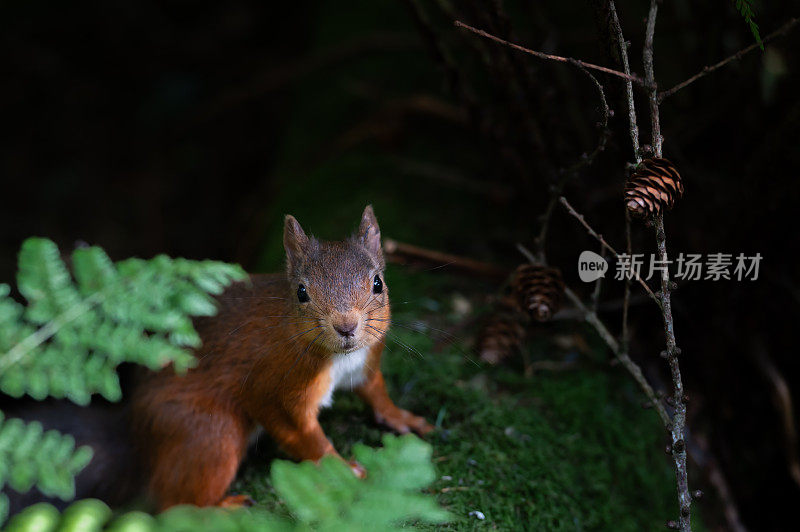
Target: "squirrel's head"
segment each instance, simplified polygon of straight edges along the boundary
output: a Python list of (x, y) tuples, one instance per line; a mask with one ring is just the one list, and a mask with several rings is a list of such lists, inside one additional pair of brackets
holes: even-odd
[(366, 206), (357, 232), (345, 241), (327, 242), (307, 236), (296, 219), (290, 215), (285, 216), (284, 245), (287, 257), (287, 271), (290, 290), (289, 299), (298, 310), (298, 315), (309, 319), (297, 324), (298, 332), (308, 330), (299, 336), (305, 342), (318, 344), (326, 353), (346, 353), (381, 342), (390, 322), (388, 291), (383, 275), (384, 265), (379, 228), (372, 206)]

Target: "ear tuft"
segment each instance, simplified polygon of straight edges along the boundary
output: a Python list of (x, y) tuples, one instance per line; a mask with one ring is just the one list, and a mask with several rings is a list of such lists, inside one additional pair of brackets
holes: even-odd
[(380, 230), (378, 223), (371, 205), (367, 205), (362, 215), (361, 222), (359, 227), (358, 236), (360, 240), (367, 250), (382, 263), (383, 259), (381, 247)]
[(307, 249), (309, 240), (299, 223), (292, 215), (286, 215), (285, 220), (283, 242), (287, 257), (287, 265), (290, 272), (298, 266)]

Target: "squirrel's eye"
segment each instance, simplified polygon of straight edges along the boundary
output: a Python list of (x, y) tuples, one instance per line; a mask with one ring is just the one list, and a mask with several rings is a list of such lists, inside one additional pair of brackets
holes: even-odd
[(373, 293), (378, 294), (382, 292), (383, 288), (383, 283), (379, 275), (374, 276), (373, 285)]
[(310, 301), (310, 299), (307, 293), (306, 289), (304, 285), (300, 284), (298, 287), (297, 291), (297, 295), (299, 302), (304, 303)]

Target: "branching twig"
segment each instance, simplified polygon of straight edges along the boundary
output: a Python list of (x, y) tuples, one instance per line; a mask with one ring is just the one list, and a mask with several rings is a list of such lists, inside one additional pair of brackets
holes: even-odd
[(425, 41), (434, 59), (439, 65), (443, 72), (447, 81), (449, 91), (457, 97), (468, 111), (471, 119), (480, 129), (482, 124), (481, 112), (471, 89), (468, 85), (462, 73), (452, 59), (443, 42), (432, 28), (425, 14), (416, 1), (412, 0), (405, 0), (413, 19)]
[[(603, 276), (597, 278), (591, 298), (591, 307), (592, 311), (596, 312), (598, 308), (602, 287)], [(605, 250), (601, 245), (600, 255), (605, 261), (606, 255)], [(627, 306), (627, 300), (626, 303)]]
[[(628, 109), (629, 127), (633, 150), (635, 159), (637, 163), (641, 161), (639, 142), (639, 137), (632, 82), (631, 80), (626, 80), (626, 90)], [(628, 45), (624, 38), (616, 10), (615, 4), (613, 0), (609, 2), (610, 22), (615, 37), (616, 37), (620, 52), (620, 59), (622, 63), (624, 72), (630, 75), (630, 68), (627, 50)]]
[[(680, 509), (678, 525), (683, 532), (691, 532), (691, 496), (689, 492), (684, 431), (686, 408), (682, 379), (678, 358), (679, 352), (676, 341), (671, 306), (670, 282), (668, 269), (664, 267), (661, 271), (661, 307), (667, 346), (666, 353), (670, 368), (673, 382), (673, 390), (674, 412), (671, 426), (672, 452), (675, 464), (677, 489)], [(651, 88), (647, 90), (650, 110), (652, 144), (655, 157), (661, 157), (663, 140), (660, 127), (659, 106), (653, 64), (653, 44), (658, 5), (658, 0), (651, 0), (647, 21), (643, 59), (646, 80)], [(655, 216), (655, 226), (658, 256), (662, 264), (667, 264), (666, 238), (663, 212)]]
[[(608, 346), (614, 354), (617, 360), (621, 363), (637, 382), (660, 417), (665, 426), (669, 424), (670, 419), (663, 405), (642, 373), (641, 368), (622, 351), (619, 343), (595, 312), (586, 306), (578, 295), (568, 287), (565, 287), (564, 292), (567, 297), (578, 310), (585, 321), (594, 327), (600, 337)], [(538, 264), (537, 257), (519, 242), (517, 248), (531, 263)]]
[(796, 484), (800, 486), (800, 460), (797, 449), (798, 445), (798, 438), (791, 390), (786, 380), (772, 361), (763, 345), (759, 343), (754, 346), (751, 353), (759, 369), (768, 381), (772, 390), (775, 403), (780, 415), (783, 432), (785, 449), (789, 475)]
[[(623, 350), (626, 354), (629, 352), (630, 345), (629, 312), (631, 293), (631, 278), (625, 278), (622, 315), (621, 342)], [(625, 208), (626, 255), (632, 256), (631, 220), (630, 214)]]
[(647, 87), (646, 82), (637, 76), (618, 71), (613, 69), (593, 64), (580, 60), (554, 55), (532, 50), (527, 48), (492, 35), (482, 30), (475, 28), (460, 21), (455, 21), (456, 26), (467, 30), (481, 36), (542, 59), (550, 60), (567, 63), (573, 62), (585, 68), (599, 71), (626, 79), (630, 80), (640, 85)]
[(383, 243), (383, 248), (388, 260), (404, 263), (410, 260), (419, 260), (436, 265), (434, 269), (447, 266), (452, 268), (484, 277), (497, 279), (504, 278), (509, 274), (509, 270), (496, 265), (440, 251), (427, 249), (386, 238)]
[(578, 63), (574, 63), (580, 70), (586, 74), (597, 88), (601, 104), (602, 118), (600, 125), (601, 133), (597, 145), (591, 153), (585, 154), (575, 163), (567, 168), (561, 170), (558, 181), (551, 187), (548, 202), (543, 213), (540, 218), (540, 230), (534, 242), (536, 247), (538, 262), (546, 262), (545, 246), (550, 222), (558, 197), (562, 194), (567, 181), (580, 170), (591, 165), (599, 153), (604, 151), (611, 133), (608, 124), (609, 120), (613, 113), (608, 105), (604, 89), (601, 83), (586, 69)]
[[(659, 103), (680, 90), (720, 68), (735, 60), (739, 59), (750, 52), (760, 47), (759, 43), (755, 43), (742, 49), (730, 56), (713, 65), (705, 66), (701, 71), (680, 83), (669, 89), (661, 92), (657, 95)], [(762, 43), (766, 43), (777, 37), (787, 33), (793, 29), (800, 21), (798, 18), (792, 18), (782, 26), (762, 39)]]
[(695, 437), (689, 437), (687, 441), (694, 461), (706, 474), (708, 482), (714, 487), (717, 497), (723, 508), (723, 512), (730, 532), (748, 532), (741, 520), (739, 511), (730, 488), (723, 472), (716, 458), (712, 453), (709, 447), (708, 439), (703, 434), (695, 434)]
[[(599, 241), (603, 247), (609, 251), (619, 261), (619, 255), (615, 249), (605, 241), (605, 239), (592, 228), (586, 221), (584, 216), (576, 211), (572, 205), (568, 202), (566, 198), (562, 196), (560, 201), (571, 215), (577, 219), (582, 224), (589, 234)], [(636, 281), (644, 288), (647, 293), (657, 304), (661, 305), (661, 301), (653, 292), (647, 284), (633, 268), (630, 264), (627, 271), (633, 275)]]
[(663, 405), (656, 395), (649, 383), (643, 374), (640, 367), (625, 353), (621, 349), (619, 344), (614, 336), (605, 326), (594, 311), (590, 310), (570, 288), (566, 287), (565, 294), (570, 301), (583, 313), (585, 321), (594, 327), (598, 334), (606, 343), (615, 355), (616, 359), (621, 363), (639, 385), (658, 414), (665, 426), (669, 425), (670, 419)]
[[(629, 130), (632, 144), (634, 159), (638, 164), (641, 160), (638, 127), (632, 82), (626, 79), (626, 91), (628, 108)], [(630, 68), (627, 50), (628, 46), (624, 38), (614, 2), (614, 0), (609, 1), (610, 25), (619, 47), (620, 57), (625, 73), (630, 74)], [(625, 279), (623, 311), (622, 316), (622, 325), (621, 342), (624, 353), (628, 354), (630, 341), (629, 334), (629, 313), (631, 278)], [(632, 256), (631, 222), (630, 213), (625, 209), (626, 254)]]

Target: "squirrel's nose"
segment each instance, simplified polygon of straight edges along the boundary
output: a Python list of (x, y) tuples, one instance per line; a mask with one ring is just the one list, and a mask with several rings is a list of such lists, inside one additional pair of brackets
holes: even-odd
[(334, 329), (343, 337), (353, 337), (358, 324), (355, 320), (334, 325)]

